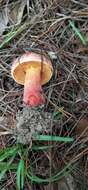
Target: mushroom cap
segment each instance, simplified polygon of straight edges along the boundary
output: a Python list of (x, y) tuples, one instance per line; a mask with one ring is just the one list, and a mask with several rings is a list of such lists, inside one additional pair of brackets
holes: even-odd
[(33, 52), (29, 52), (24, 54), (20, 57), (16, 58), (13, 62), (11, 70), (11, 74), (15, 81), (20, 84), (24, 85), (25, 81), (25, 76), (27, 69), (31, 67), (35, 67), (35, 68), (37, 67), (42, 68), (41, 85), (42, 83), (42, 85), (47, 83), (50, 79), (52, 77), (53, 71), (52, 63), (51, 63), (50, 59), (49, 59), (43, 55), (38, 54)]

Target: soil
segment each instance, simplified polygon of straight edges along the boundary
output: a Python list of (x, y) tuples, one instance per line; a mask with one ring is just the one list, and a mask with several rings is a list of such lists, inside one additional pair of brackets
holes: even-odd
[(46, 134), (50, 132), (51, 130), (52, 114), (48, 113), (49, 112), (44, 112), (42, 108), (41, 107), (39, 108), (24, 108), (23, 111), (18, 113), (16, 119), (16, 127), (14, 128), (14, 132), (13, 132), (15, 137), (16, 137), (18, 143), (26, 144), (30, 144), (33, 138), (33, 134), (35, 136), (37, 134), (42, 134), (46, 133)]

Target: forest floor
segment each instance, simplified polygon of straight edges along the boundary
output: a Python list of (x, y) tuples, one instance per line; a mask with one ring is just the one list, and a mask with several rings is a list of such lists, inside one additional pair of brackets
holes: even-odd
[[(17, 0), (14, 1), (10, 0), (0, 0), (0, 189), (3, 190), (49, 190), (88, 190), (88, 4), (87, 0)], [(52, 63), (53, 67), (53, 75), (49, 83), (43, 86), (43, 90), (46, 100), (44, 106), (32, 109), (24, 106), (22, 98), (23, 96), (23, 86), (14, 81), (11, 75), (11, 68), (13, 60), (17, 57), (19, 57), (23, 54), (31, 51), (38, 53), (42, 56), (43, 54), (48, 56)], [(41, 140), (38, 139), (38, 135), (36, 140), (31, 138), (30, 143), (22, 143), (23, 136), (20, 141), (16, 129), (21, 118), (23, 125), (23, 132), (25, 126), (24, 117), (26, 117), (29, 124), (29, 118), (31, 111), (34, 118), (33, 121), (38, 129), (35, 115), (37, 113), (40, 121), (40, 116), (42, 113), (44, 122), (43, 131), (41, 134)], [(49, 124), (46, 118), (45, 114), (47, 114), (49, 119)], [(44, 128), (47, 122), (48, 129)], [(57, 140), (56, 136), (63, 138)], [(50, 136), (53, 138), (50, 140)]]

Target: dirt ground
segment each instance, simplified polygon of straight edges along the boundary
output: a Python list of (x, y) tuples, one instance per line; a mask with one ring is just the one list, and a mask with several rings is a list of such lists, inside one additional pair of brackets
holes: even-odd
[[(16, 157), (12, 163), (16, 165), (19, 161), (23, 159), (27, 169), (31, 171), (29, 178), (25, 175), (25, 183), (20, 189), (16, 183), (16, 176), (17, 172), (5, 166), (5, 175), (2, 176), (3, 169), (0, 169), (0, 189), (3, 190), (13, 190), (17, 189), (32, 190), (88, 190), (88, 4), (87, 0), (18, 0), (0, 0), (0, 164), (0, 168), (4, 164), (9, 163), (9, 158), (6, 157), (2, 159), (2, 151), (18, 146), (19, 143), (28, 145), (21, 145), (21, 151), (19, 150)], [(15, 58), (19, 57), (25, 53), (33, 51), (42, 55), (46, 55), (51, 60), (53, 67), (53, 75), (51, 79), (47, 84), (43, 86), (43, 90), (45, 98), (45, 102), (44, 106), (32, 109), (24, 106), (23, 101), (23, 86), (14, 81), (11, 75), (11, 69), (12, 63)], [(34, 132), (44, 135), (48, 135), (65, 137), (74, 139), (73, 141), (68, 143), (64, 141), (63, 142), (51, 141), (47, 140), (43, 141), (33, 138)], [(31, 148), (37, 146), (37, 151)], [(32, 119), (29, 120), (30, 115), (33, 115)], [(25, 139), (26, 134), (30, 134)], [(42, 151), (38, 148), (42, 146)], [(26, 157), (26, 150), (28, 156)], [(26, 117), (26, 125), (25, 123), (25, 119)]]

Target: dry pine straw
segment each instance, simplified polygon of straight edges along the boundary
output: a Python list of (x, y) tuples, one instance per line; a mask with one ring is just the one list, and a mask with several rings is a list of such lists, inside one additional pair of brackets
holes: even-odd
[[(78, 173), (81, 172), (84, 178), (88, 176), (87, 155), (87, 141), (88, 133), (86, 133), (86, 127), (84, 133), (80, 132), (76, 131), (78, 125), (81, 119), (84, 120), (88, 117), (88, 65), (87, 67), (88, 61), (88, 49), (87, 45), (83, 45), (79, 37), (72, 28), (69, 24), (69, 20), (74, 21), (76, 27), (79, 28), (81, 34), (87, 38), (88, 34), (87, 27), (88, 29), (88, 14), (87, 16), (88, 9), (88, 5), (87, 1), (81, 1), (79, 2), (71, 0), (65, 1), (50, 1), (33, 1), (30, 5), (32, 10), (28, 12), (26, 7), (24, 12), (23, 19), (21, 24), (27, 23), (27, 24), (23, 31), (19, 34), (18, 34), (0, 50), (0, 63), (1, 61), (0, 70), (0, 116), (2, 117), (11, 118), (11, 125), (9, 121), (9, 127), (13, 127), (16, 117), (16, 113), (24, 108), (22, 101), (23, 87), (15, 83), (11, 77), (10, 72), (12, 60), (16, 57), (21, 55), (25, 52), (31, 50), (46, 54), (49, 54), (51, 51), (51, 58), (53, 65), (54, 69), (54, 73), (50, 83), (43, 87), (46, 98), (46, 103), (44, 108), (44, 112), (46, 111), (52, 113), (61, 109), (62, 110), (58, 120), (58, 125), (54, 126), (53, 131), (53, 135), (68, 135), (72, 136), (76, 139), (73, 144), (64, 146), (58, 145), (54, 152), (57, 158), (56, 165), (60, 162), (60, 158), (62, 163), (66, 163), (70, 162), (73, 163), (77, 162), (77, 168), (74, 173), (79, 177)], [(1, 137), (1, 147), (6, 147), (6, 144), (10, 145), (11, 141), (7, 138)], [(5, 32), (10, 32), (12, 25), (10, 25)], [(0, 39), (2, 43), (4, 39), (4, 33)], [(53, 60), (53, 52), (55, 56)], [(84, 137), (85, 132), (86, 138)], [(8, 5), (10, 5), (10, 1)]]

